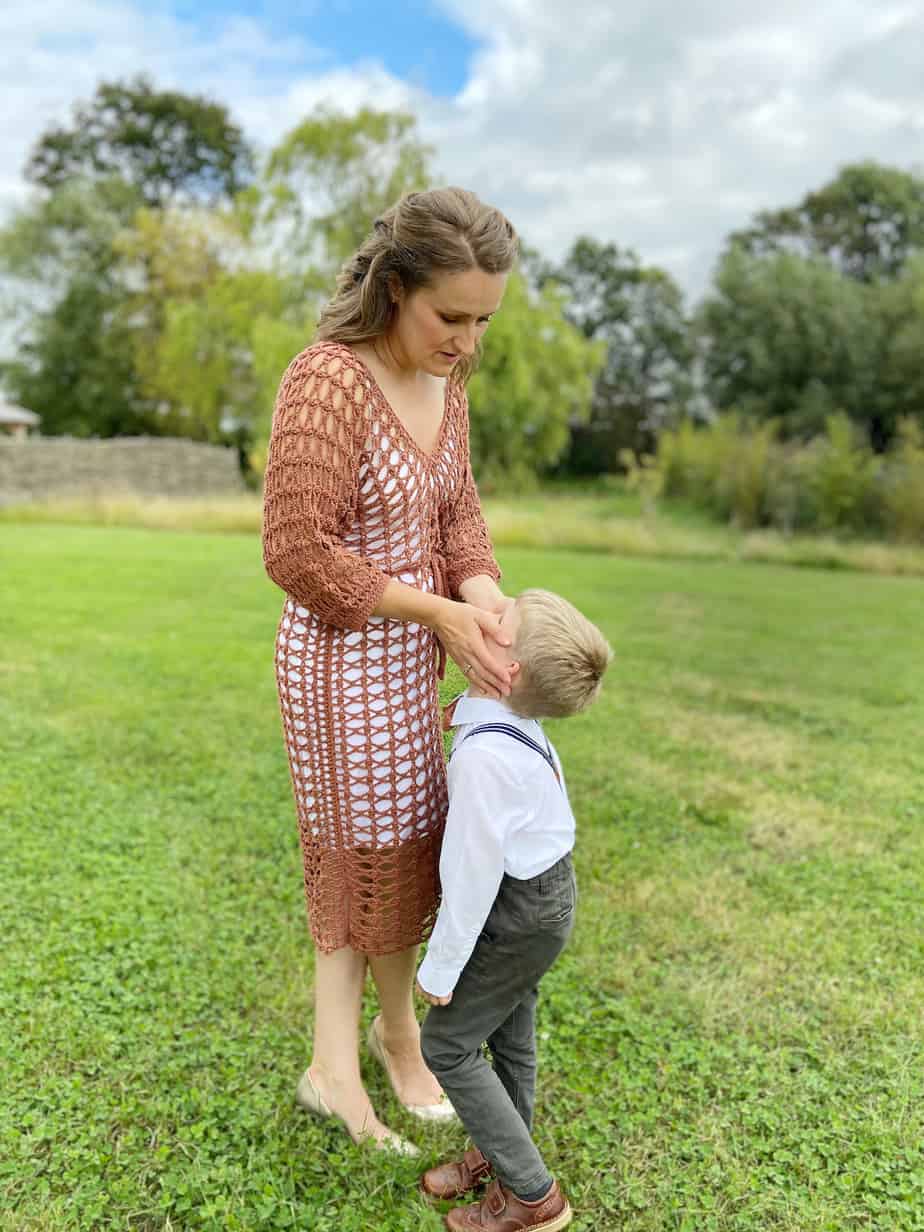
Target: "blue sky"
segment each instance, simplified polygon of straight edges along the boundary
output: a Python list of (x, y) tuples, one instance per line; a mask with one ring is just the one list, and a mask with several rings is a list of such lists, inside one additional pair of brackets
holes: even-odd
[(379, 62), (390, 73), (437, 96), (452, 96), (462, 89), (476, 42), (438, 6), (425, 0), (401, 0), (397, 3), (387, 3), (382, 0), (300, 0), (290, 4), (279, 0), (260, 0), (256, 3), (236, 0), (168, 0), (162, 7), (206, 34), (236, 16), (255, 20), (281, 42), (295, 38), (315, 47), (318, 57), (308, 56), (302, 68), (354, 65), (363, 62)]
[(350, 113), (363, 106), (412, 112), (421, 138), (435, 150), (434, 182), (462, 184), (506, 211), (527, 241), (554, 261), (582, 234), (635, 250), (644, 262), (669, 271), (693, 301), (706, 290), (726, 237), (761, 210), (795, 203), (850, 163), (869, 158), (904, 169), (921, 168), (924, 126), (920, 73), (924, 58), (924, 0), (775, 0), (771, 6), (738, 0), (450, 0), (32, 0), (20, 5), (0, 2), (0, 43), (6, 56), (0, 86), (0, 220), (29, 196), (21, 171), (36, 138), (50, 126), (69, 123), (74, 103), (92, 98), (99, 83), (146, 73), (160, 86), (222, 101), (257, 149), (265, 153), (320, 104)]

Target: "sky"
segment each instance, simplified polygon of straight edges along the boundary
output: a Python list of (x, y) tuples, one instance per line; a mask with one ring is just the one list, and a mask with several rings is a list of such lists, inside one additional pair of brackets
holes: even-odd
[(147, 72), (159, 86), (218, 98), (258, 149), (268, 149), (320, 102), (350, 110), (366, 105), (413, 110), (423, 138), (437, 149), (435, 182), (462, 184), (505, 211), (529, 244), (556, 261), (581, 233), (635, 249), (643, 262), (667, 268), (694, 302), (705, 290), (726, 236), (762, 209), (795, 203), (846, 164), (868, 158), (924, 173), (924, 0), (778, 0), (767, 7), (748, 0), (362, 0), (36, 0), (20, 5), (0, 0), (3, 124), (0, 128), (0, 219), (28, 199), (22, 168), (33, 142), (48, 125), (67, 123), (73, 103), (91, 98), (99, 82)]

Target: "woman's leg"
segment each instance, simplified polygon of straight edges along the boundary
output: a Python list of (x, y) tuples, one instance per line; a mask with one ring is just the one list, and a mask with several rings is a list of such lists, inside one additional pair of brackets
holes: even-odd
[(420, 1046), (420, 1030), (413, 1003), (413, 984), (419, 947), (414, 947), (388, 955), (369, 955), (368, 961), (377, 988), (381, 1011), (378, 1027), (379, 1037), (387, 1055), (399, 1098), (403, 1104), (429, 1105), (438, 1103), (443, 1091), (424, 1061)]
[(360, 1075), (358, 1045), (359, 1023), (368, 956), (347, 946), (329, 954), (316, 950), (315, 973), (315, 1019), (312, 1061), (309, 1070), (312, 1081), (325, 1103), (343, 1120), (354, 1137), (371, 1136), (380, 1141), (388, 1132), (376, 1116)]

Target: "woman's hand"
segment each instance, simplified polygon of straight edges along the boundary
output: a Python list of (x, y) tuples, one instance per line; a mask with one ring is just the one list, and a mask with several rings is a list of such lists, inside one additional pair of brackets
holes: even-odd
[(459, 598), (472, 605), (487, 611), (495, 612), (499, 614), (503, 611), (504, 606), (514, 601), (505, 597), (500, 588), (493, 578), (486, 574), (481, 574), (468, 578), (459, 585), (458, 590)]
[(511, 639), (500, 631), (500, 614), (482, 609), (466, 602), (457, 602), (449, 599), (443, 601), (438, 615), (432, 626), (448, 654), (459, 666), (469, 683), (489, 695), (500, 697), (509, 695), (513, 672), (509, 664), (497, 652), (496, 646), (511, 646)]
[(418, 994), (423, 1000), (431, 1005), (438, 1006), (444, 1006), (449, 1004), (452, 999), (452, 992), (445, 996), (440, 997), (430, 993), (422, 987), (418, 980), (416, 983), (416, 990)]

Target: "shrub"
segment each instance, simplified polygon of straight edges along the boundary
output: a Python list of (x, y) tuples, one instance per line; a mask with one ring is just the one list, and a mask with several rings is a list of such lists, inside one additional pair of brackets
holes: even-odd
[(721, 517), (747, 527), (759, 525), (766, 519), (767, 481), (776, 434), (776, 424), (770, 423), (751, 429), (733, 412), (700, 429), (687, 420), (676, 429), (663, 432), (659, 440), (657, 461), (663, 477), (663, 491), (666, 496), (684, 499)]
[(909, 541), (924, 540), (924, 431), (916, 421), (906, 420), (901, 426), (891, 453), (884, 458), (874, 453), (844, 412), (828, 415), (825, 433), (807, 443), (781, 442), (778, 421), (755, 422), (731, 412), (700, 428), (688, 420), (673, 430), (662, 432), (656, 457), (665, 497), (684, 500), (744, 529), (771, 525), (786, 534), (803, 531), (870, 533), (883, 531), (893, 538)]
[(639, 456), (631, 449), (620, 449), (619, 459), (625, 471), (624, 485), (627, 491), (638, 493), (642, 515), (646, 519), (651, 519), (656, 513), (658, 500), (663, 490), (664, 479), (654, 456), (644, 453)]
[(721, 451), (721, 464), (717, 479), (717, 495), (720, 511), (738, 526), (747, 529), (766, 524), (769, 501), (768, 482), (773, 472), (772, 460), (776, 450), (777, 423), (769, 421), (747, 431), (737, 430), (732, 433)]
[(888, 533), (894, 538), (907, 541), (924, 541), (924, 432), (918, 422), (905, 418), (899, 424), (895, 442), (886, 462), (882, 479), (882, 494), (883, 520)]
[(664, 430), (659, 440), (657, 454), (658, 465), (664, 477), (663, 490), (666, 496), (689, 500), (696, 505), (715, 511), (715, 488), (725, 442), (734, 416), (727, 416), (706, 428), (698, 428), (689, 420), (683, 421), (676, 430)]
[(879, 461), (868, 447), (858, 442), (854, 426), (845, 414), (838, 413), (827, 417), (825, 436), (812, 442), (807, 448), (810, 452), (811, 464), (807, 471), (807, 477), (815, 502), (817, 527), (824, 531), (873, 529), (882, 522), (876, 495)]

